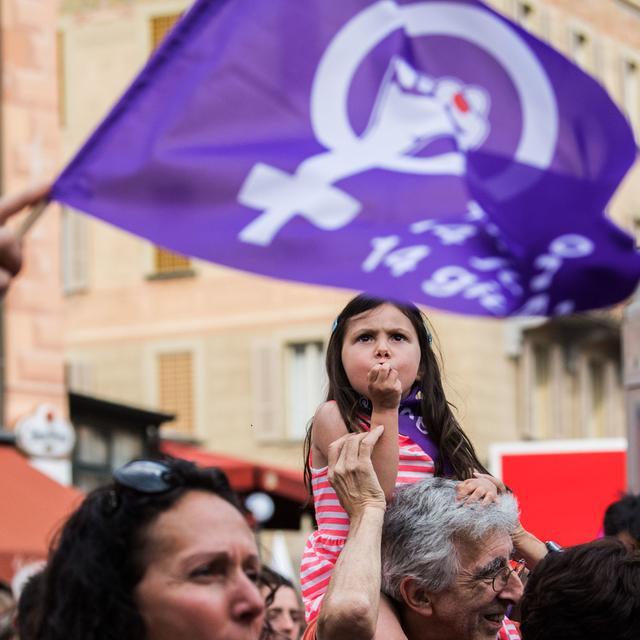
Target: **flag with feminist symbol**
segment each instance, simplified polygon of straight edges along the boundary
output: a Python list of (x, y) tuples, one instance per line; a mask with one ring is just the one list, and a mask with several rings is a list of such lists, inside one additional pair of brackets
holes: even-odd
[(367, 291), (460, 313), (497, 316), (561, 314), (611, 305), (630, 295), (640, 277), (640, 260), (632, 239), (607, 218), (607, 204), (637, 155), (629, 124), (599, 84), (563, 56), (476, 0), (200, 0), (189, 10), (55, 183), (52, 197), (177, 252), (266, 276)]

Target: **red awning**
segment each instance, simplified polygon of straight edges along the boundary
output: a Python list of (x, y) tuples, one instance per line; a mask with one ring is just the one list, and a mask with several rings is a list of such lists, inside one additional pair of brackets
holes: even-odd
[(35, 560), (45, 558), (53, 535), (68, 516), (83, 498), (83, 494), (76, 489), (62, 485), (31, 466), (26, 458), (13, 448), (1, 446), (0, 454), (0, 578), (8, 581), (22, 564)]
[(245, 493), (253, 491), (263, 491), (281, 496), (302, 504), (307, 501), (307, 492), (304, 485), (302, 472), (285, 469), (266, 465), (207, 451), (192, 445), (169, 441), (162, 441), (160, 448), (162, 452), (172, 456), (189, 460), (201, 466), (216, 466), (223, 470), (227, 475), (233, 489), (238, 492)]

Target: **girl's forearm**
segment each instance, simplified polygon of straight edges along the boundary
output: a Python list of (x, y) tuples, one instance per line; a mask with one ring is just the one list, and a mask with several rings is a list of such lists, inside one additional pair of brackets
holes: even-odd
[(378, 410), (374, 407), (371, 418), (371, 429), (379, 425), (384, 425), (384, 432), (373, 451), (371, 458), (373, 466), (387, 501), (392, 497), (395, 488), (397, 476), (399, 455), (398, 436), (398, 409)]

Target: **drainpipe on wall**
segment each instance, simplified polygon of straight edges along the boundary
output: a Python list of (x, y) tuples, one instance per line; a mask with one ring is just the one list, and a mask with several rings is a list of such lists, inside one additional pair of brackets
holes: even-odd
[(629, 305), (625, 308), (622, 325), (623, 378), (625, 393), (625, 397), (627, 429), (627, 475), (628, 481), (627, 490), (632, 493), (640, 493), (640, 289), (638, 289)]

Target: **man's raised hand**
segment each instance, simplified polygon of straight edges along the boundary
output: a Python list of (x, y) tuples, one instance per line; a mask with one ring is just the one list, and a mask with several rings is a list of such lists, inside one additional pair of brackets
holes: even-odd
[(386, 500), (371, 461), (371, 455), (376, 443), (384, 431), (384, 427), (378, 426), (368, 432), (348, 434), (335, 441), (329, 446), (328, 455), (328, 477), (337, 494), (341, 504), (352, 519), (368, 507), (386, 508)]

